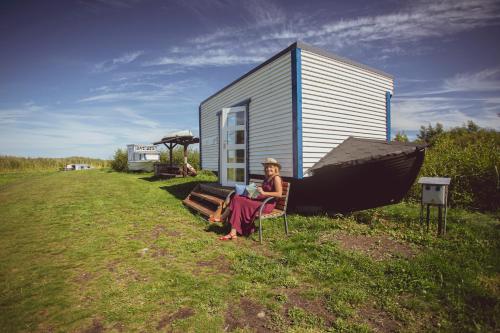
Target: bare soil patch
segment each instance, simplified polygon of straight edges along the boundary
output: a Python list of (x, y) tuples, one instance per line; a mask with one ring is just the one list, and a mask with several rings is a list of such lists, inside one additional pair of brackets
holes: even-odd
[(182, 233), (178, 231), (173, 230), (169, 230), (163, 225), (156, 225), (153, 229), (151, 233), (151, 237), (155, 240), (159, 238), (162, 234), (164, 234), (170, 237), (178, 237), (182, 235)]
[(104, 332), (104, 327), (102, 323), (97, 319), (94, 319), (90, 327), (80, 332), (85, 333), (99, 333)]
[(149, 248), (150, 252), (152, 257), (157, 258), (165, 257), (169, 257), (173, 258), (174, 256), (172, 255), (165, 249), (153, 244)]
[(114, 259), (107, 263), (106, 268), (107, 268), (109, 272), (115, 272), (120, 261), (116, 259)]
[(225, 320), (224, 331), (231, 332), (237, 329), (241, 329), (248, 328), (257, 333), (272, 332), (272, 331), (269, 327), (269, 319), (265, 312), (265, 308), (261, 305), (247, 298), (244, 297), (240, 299), (239, 304), (234, 304), (230, 305), (226, 313)]
[(151, 237), (154, 239), (158, 239), (159, 238), (161, 234), (165, 233), (166, 229), (165, 226), (161, 225), (156, 225), (153, 229), (151, 233)]
[[(345, 250), (363, 252), (375, 260), (382, 260), (397, 257), (412, 258), (417, 252), (408, 244), (402, 243), (395, 240), (386, 235), (377, 235), (373, 236), (369, 235), (355, 235), (344, 233), (338, 233), (332, 237)], [(325, 239), (320, 239), (320, 241), (325, 241)]]
[(124, 324), (120, 322), (115, 323), (112, 327), (114, 329), (119, 332), (125, 332), (126, 330), (126, 328)]
[(79, 284), (83, 284), (89, 281), (93, 278), (92, 274), (88, 272), (83, 272), (77, 276), (73, 281)]
[(378, 309), (369, 304), (365, 304), (359, 308), (357, 313), (360, 320), (364, 322), (370, 326), (375, 332), (382, 332), (386, 333), (393, 332), (398, 332), (402, 328), (401, 323), (391, 317), (388, 313), (380, 309)]
[(207, 267), (213, 269), (219, 273), (231, 275), (232, 273), (230, 266), (231, 265), (228, 259), (227, 259), (222, 255), (214, 259), (205, 261), (197, 261), (196, 266), (193, 270), (193, 274), (194, 274), (198, 276), (202, 273), (203, 268)]
[(127, 268), (124, 272), (124, 276), (121, 276), (125, 279), (130, 281), (131, 280), (137, 282), (146, 282), (150, 279), (147, 276), (143, 275), (136, 270), (131, 268)]
[[(171, 326), (174, 321), (188, 318), (194, 315), (195, 311), (189, 307), (185, 307), (180, 309), (174, 313), (166, 316), (161, 319), (156, 328), (157, 330), (161, 330), (169, 326)], [(171, 327), (170, 327), (170, 331), (171, 331)]]
[(294, 307), (298, 307), (320, 318), (322, 318), (326, 326), (330, 328), (334, 324), (336, 317), (327, 310), (325, 305), (324, 300), (316, 298), (317, 299), (309, 299), (301, 296), (299, 290), (286, 290), (285, 292), (287, 296), (287, 302), (283, 307), (284, 314), (288, 319), (288, 311)]
[(178, 231), (168, 231), (166, 234), (171, 237), (178, 237), (182, 235), (182, 233)]

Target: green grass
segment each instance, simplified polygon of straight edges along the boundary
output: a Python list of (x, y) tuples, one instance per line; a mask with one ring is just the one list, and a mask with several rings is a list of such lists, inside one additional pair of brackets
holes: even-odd
[[(258, 245), (254, 237), (233, 242), (221, 242), (217, 239), (223, 228), (208, 225), (183, 207), (180, 201), (197, 182), (214, 180), (208, 176), (164, 181), (150, 181), (147, 174), (126, 174), (97, 170), (76, 172), (18, 173), (0, 175), (0, 326), (4, 332), (167, 331), (216, 332), (234, 328), (241, 331), (259, 330), (258, 325), (277, 331), (304, 332), (330, 331), (363, 332), (392, 328), (410, 332), (425, 331), (488, 332), (500, 329), (500, 226), (497, 216), (451, 209), (449, 215), (447, 236), (441, 239), (421, 231), (418, 226), (419, 207), (405, 203), (346, 216), (328, 217), (290, 215), (290, 235), (285, 237), (281, 220), (266, 220), (264, 226), (264, 245)], [(373, 244), (384, 255), (384, 240), (403, 247), (413, 254), (376, 258), (369, 252), (348, 249), (338, 240), (341, 235), (347, 239), (383, 240)], [(264, 318), (256, 317), (259, 312), (264, 312)]]

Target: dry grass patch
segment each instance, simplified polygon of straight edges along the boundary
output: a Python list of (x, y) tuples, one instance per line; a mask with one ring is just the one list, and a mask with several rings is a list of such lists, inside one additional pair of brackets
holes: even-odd
[(343, 250), (362, 252), (377, 261), (400, 257), (408, 259), (412, 258), (416, 255), (417, 250), (409, 244), (395, 240), (386, 235), (363, 235), (351, 234), (344, 232), (340, 232), (333, 235), (327, 235), (324, 237), (320, 237), (320, 242), (333, 241), (337, 242)]

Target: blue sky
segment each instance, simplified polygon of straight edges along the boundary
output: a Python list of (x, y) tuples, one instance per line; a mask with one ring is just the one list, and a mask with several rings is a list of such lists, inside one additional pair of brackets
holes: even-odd
[(440, 122), (447, 127), (460, 125), (470, 119), (482, 126), (500, 130), (500, 2), (488, 0), (474, 1), (280, 1), (262, 0), (228, 1), (81, 0), (77, 1), (1, 1), (0, 9), (0, 155), (63, 157), (74, 155), (109, 158), (115, 150), (129, 143), (149, 143), (172, 131), (189, 129), (198, 134), (198, 105), (202, 100), (296, 40), (301, 40), (392, 74), (396, 78), (392, 110), (392, 132), (404, 131), (412, 137), (421, 125)]

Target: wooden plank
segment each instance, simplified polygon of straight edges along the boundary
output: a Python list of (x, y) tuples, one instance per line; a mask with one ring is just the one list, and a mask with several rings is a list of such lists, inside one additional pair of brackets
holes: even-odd
[(220, 198), (225, 200), (225, 199), (230, 192), (235, 189), (232, 187), (225, 187), (215, 184), (200, 184), (200, 190), (204, 192)]
[(204, 193), (196, 192), (197, 191), (193, 191), (189, 194), (192, 196), (195, 196), (204, 200), (212, 203), (217, 205), (221, 205), (224, 203), (224, 199), (222, 199), (218, 197)]
[[(273, 209), (273, 211), (271, 213), (265, 214), (262, 215), (262, 218), (278, 217), (284, 214), (284, 211), (279, 209)], [(258, 214), (257, 212), (257, 216), (258, 218)]]
[(213, 211), (197, 202), (193, 201), (188, 198), (184, 200), (183, 199), (183, 204), (204, 215), (208, 217), (214, 214), (214, 211)]

